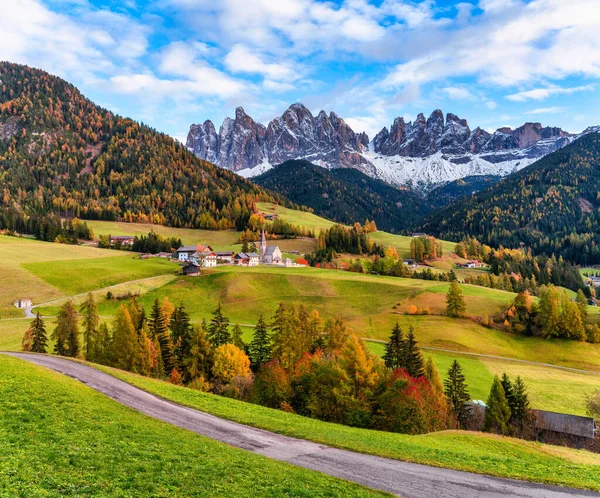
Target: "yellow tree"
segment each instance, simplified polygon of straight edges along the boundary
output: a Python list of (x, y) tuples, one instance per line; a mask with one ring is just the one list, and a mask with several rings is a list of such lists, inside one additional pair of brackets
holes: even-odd
[(234, 345), (229, 343), (222, 345), (215, 349), (214, 354), (214, 361), (212, 371), (215, 378), (227, 384), (237, 377), (247, 377), (251, 375), (250, 366), (250, 360), (246, 354)]

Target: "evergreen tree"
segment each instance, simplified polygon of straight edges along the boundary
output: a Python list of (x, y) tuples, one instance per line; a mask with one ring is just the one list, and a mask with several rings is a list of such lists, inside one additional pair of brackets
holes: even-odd
[(213, 313), (213, 316), (208, 327), (208, 336), (213, 348), (217, 348), (220, 346), (231, 342), (231, 336), (229, 330), (229, 318), (224, 316), (222, 312), (222, 306), (220, 302), (217, 308)]
[(88, 360), (93, 360), (94, 353), (96, 348), (95, 345), (99, 322), (98, 309), (92, 293), (90, 292), (80, 308), (80, 313), (82, 317), (84, 346), (85, 348), (85, 358)]
[(79, 332), (77, 314), (72, 300), (68, 300), (61, 308), (57, 317), (57, 324), (52, 335), (52, 339), (56, 341), (54, 350), (56, 354), (66, 356), (75, 357), (80, 353), (79, 336)]
[(515, 403), (514, 387), (507, 374), (503, 372), (500, 382), (504, 390), (505, 396), (512, 414), (512, 409)]
[(460, 426), (464, 428), (471, 416), (471, 407), (468, 403), (471, 399), (462, 369), (459, 363), (455, 359), (448, 372), (446, 380), (444, 381), (445, 393), (450, 405), (450, 407), (456, 418)]
[(160, 348), (164, 372), (171, 372), (173, 368), (173, 358), (172, 345), (164, 310), (156, 297), (150, 315), (149, 325), (150, 337), (152, 341), (158, 340)]
[(47, 353), (47, 337), (46, 332), (45, 325), (39, 311), (36, 314), (36, 318), (32, 321), (30, 326), (31, 336), (31, 344), (30, 351), (38, 353)]
[(113, 351), (112, 357), (114, 366), (121, 369), (131, 371), (136, 371), (137, 359), (139, 353), (138, 348), (138, 335), (135, 329), (135, 326), (128, 308), (124, 303), (118, 309), (113, 322), (113, 339), (112, 343)]
[(511, 416), (510, 408), (503, 388), (499, 378), (495, 376), (487, 403), (487, 407), (485, 411), (483, 430), (487, 432), (494, 432), (502, 434), (508, 434), (509, 430), (509, 423)]
[(449, 290), (446, 296), (446, 311), (448, 315), (454, 317), (458, 317), (463, 316), (466, 311), (466, 303), (461, 289), (457, 281), (453, 280), (450, 284)]
[(404, 363), (403, 367), (410, 376), (415, 378), (422, 377), (425, 373), (425, 364), (422, 353), (417, 343), (414, 332), (414, 328), (410, 326), (404, 346)]
[(232, 335), (232, 343), (239, 349), (245, 352), (247, 352), (247, 346), (243, 339), (242, 335), (243, 335), (240, 325), (236, 323), (233, 328)]
[(400, 368), (404, 363), (404, 338), (402, 330), (397, 322), (393, 330), (388, 342), (385, 346), (385, 353), (383, 357), (386, 367), (393, 369)]
[(517, 427), (521, 427), (528, 417), (530, 406), (526, 387), (520, 376), (517, 377), (513, 385), (513, 401), (510, 407), (511, 411), (511, 422)]
[(261, 314), (254, 329), (253, 338), (249, 346), (249, 355), (254, 366), (258, 366), (267, 362), (271, 359), (272, 354), (271, 341), (268, 334), (267, 326)]
[(185, 309), (185, 307), (182, 302), (179, 307), (176, 308), (171, 317), (170, 325), (171, 335), (171, 340), (173, 349), (174, 365), (180, 371), (184, 360), (190, 353), (192, 329), (189, 316)]

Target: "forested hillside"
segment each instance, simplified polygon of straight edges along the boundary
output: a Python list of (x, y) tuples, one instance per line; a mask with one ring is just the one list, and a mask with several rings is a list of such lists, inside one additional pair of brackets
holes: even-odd
[(234, 174), (199, 159), (170, 137), (129, 119), (117, 116), (86, 99), (74, 86), (43, 71), (10, 63), (0, 62), (0, 176), (2, 187), (2, 198), (0, 202), (0, 227), (35, 233), (43, 231), (43, 225), (55, 223), (58, 216), (94, 219), (136, 221), (210, 229), (243, 228), (251, 213), (254, 201), (282, 200)]
[(434, 214), (421, 225), (423, 230), (448, 240), (460, 240), (470, 234), (482, 241), (494, 247), (502, 246), (515, 248), (524, 245), (532, 248), (534, 253), (554, 254), (574, 263), (588, 264), (600, 262), (600, 135), (595, 133), (584, 137), (476, 195), (462, 200)]
[(343, 168), (328, 170), (302, 160), (295, 160), (286, 162), (255, 178), (255, 182), (262, 186), (285, 196), (295, 203), (313, 208), (315, 213), (342, 223), (351, 224), (357, 221), (363, 222), (367, 219), (375, 221), (378, 228), (390, 232), (397, 232), (408, 229), (424, 216), (428, 211), (428, 204), (413, 192), (395, 188), (379, 180), (371, 178), (355, 169)]
[(465, 197), (470, 196), (498, 182), (503, 177), (492, 175), (478, 175), (465, 177), (448, 183), (434, 189), (426, 195), (428, 200), (435, 208), (445, 207)]

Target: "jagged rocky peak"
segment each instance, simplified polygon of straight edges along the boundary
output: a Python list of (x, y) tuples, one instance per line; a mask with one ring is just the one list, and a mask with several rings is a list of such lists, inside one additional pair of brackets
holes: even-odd
[(351, 167), (369, 162), (360, 155), (362, 151), (367, 149), (369, 140), (366, 134), (356, 134), (344, 120), (332, 112), (328, 116), (323, 110), (315, 117), (302, 103), (294, 103), (281, 116), (272, 120), (266, 127), (254, 121), (241, 107), (237, 107), (234, 120), (226, 117), (217, 135), (212, 124), (192, 125), (187, 140), (188, 147), (201, 158), (209, 160), (225, 168), (235, 171), (251, 168), (263, 163), (278, 164), (290, 159), (305, 158), (329, 167)]

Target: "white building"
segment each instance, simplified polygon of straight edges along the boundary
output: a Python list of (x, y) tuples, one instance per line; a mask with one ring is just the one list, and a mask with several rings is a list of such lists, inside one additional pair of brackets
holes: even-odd
[(197, 246), (181, 246), (181, 247), (176, 250), (178, 251), (175, 251), (175, 256), (179, 261), (184, 262), (188, 261), (197, 251)]
[(260, 262), (264, 264), (283, 264), (282, 253), (278, 246), (267, 246), (266, 237), (263, 229), (261, 236), (260, 251)]
[(260, 257), (258, 254), (254, 253), (247, 253), (248, 261), (248, 266), (258, 266), (260, 262)]
[(32, 306), (32, 301), (29, 299), (19, 299), (18, 301), (14, 302), (14, 306), (22, 309), (27, 308)]
[(217, 267), (217, 254), (211, 251), (207, 252), (194, 253), (193, 257), (198, 263), (201, 267), (206, 268)]

